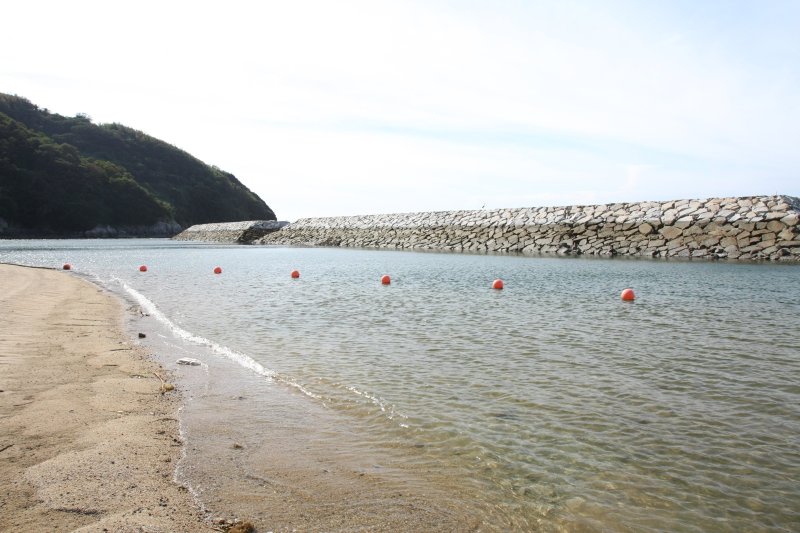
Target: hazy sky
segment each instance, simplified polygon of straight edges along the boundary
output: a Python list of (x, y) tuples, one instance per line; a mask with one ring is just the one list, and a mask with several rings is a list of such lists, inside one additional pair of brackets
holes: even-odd
[(118, 122), (162, 139), (232, 173), (269, 203), (280, 219), (389, 212), (554, 205), (778, 193), (800, 195), (800, 1), (495, 1), (286, 1), (282, 2), (72, 1), (6, 1), (0, 35), (0, 91), (24, 96), (39, 106), (64, 115), (89, 114), (95, 123)]

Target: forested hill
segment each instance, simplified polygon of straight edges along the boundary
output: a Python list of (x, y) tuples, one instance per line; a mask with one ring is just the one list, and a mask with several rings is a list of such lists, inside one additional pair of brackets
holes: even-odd
[(35, 233), (73, 234), (100, 226), (139, 227), (174, 221), (184, 227), (202, 223), (248, 220), (275, 220), (275, 215), (266, 203), (229, 173), (208, 165), (172, 145), (120, 124), (93, 124), (87, 116), (65, 117), (39, 108), (24, 98), (0, 93), (0, 232), (4, 226)]

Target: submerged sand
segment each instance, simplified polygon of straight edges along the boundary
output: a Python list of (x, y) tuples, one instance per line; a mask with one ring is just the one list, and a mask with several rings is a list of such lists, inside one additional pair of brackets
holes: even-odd
[(162, 383), (154, 373), (164, 376), (163, 370), (125, 335), (122, 321), (124, 316), (121, 302), (95, 285), (58, 271), (0, 265), (0, 461), (0, 531), (212, 531), (186, 489), (173, 482), (174, 466), (183, 450), (176, 415), (180, 402), (175, 392), (161, 393)]
[[(373, 457), (353, 448), (346, 454), (338, 444), (354, 438), (310, 442), (307, 428), (319, 421), (310, 412), (289, 424), (270, 425), (262, 441), (249, 443), (243, 450), (229, 444), (237, 429), (217, 422), (196, 420), (195, 433), (223, 431), (223, 439), (207, 436), (194, 441), (192, 452), (212, 460), (201, 461), (205, 486), (219, 489), (205, 492), (204, 510), (174, 475), (184, 449), (177, 416), (182, 400), (177, 391), (164, 391), (162, 380), (170, 377), (126, 331), (123, 301), (85, 280), (60, 271), (0, 264), (0, 531), (202, 532), (227, 530), (216, 521), (234, 514), (253, 521), (258, 531), (466, 531), (483, 529), (466, 502), (447, 496), (448, 488), (368, 465), (391, 462), (390, 456)], [(211, 449), (221, 441), (222, 454)], [(278, 401), (270, 409), (282, 409)]]

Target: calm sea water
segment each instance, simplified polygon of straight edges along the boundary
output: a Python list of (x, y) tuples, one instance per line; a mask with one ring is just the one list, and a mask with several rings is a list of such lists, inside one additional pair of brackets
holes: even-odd
[[(149, 316), (131, 326), (156, 330), (154, 345), (168, 363), (185, 354), (202, 359), (203, 368), (177, 369), (191, 394), (183, 419), (189, 445), (183, 471), (202, 503), (222, 505), (233, 486), (220, 479), (220, 460), (244, 471), (261, 468), (261, 487), (267, 474), (266, 453), (302, 447), (325, 446), (360, 467), (418, 474), (444, 489), (438, 497), (464, 501), (486, 530), (599, 531), (800, 531), (800, 267), (792, 265), (516, 257), (358, 250), (211, 246), (156, 240), (123, 241), (0, 241), (1, 262), (59, 267), (63, 263), (139, 305)], [(248, 452), (237, 459), (227, 459), (231, 432)], [(625, 286), (636, 290), (636, 302), (622, 302), (618, 296)], [(489, 288), (496, 277), (506, 281), (502, 292)], [(392, 275), (392, 285), (380, 285), (382, 274)], [(300, 270), (300, 279), (289, 278), (292, 269)]]

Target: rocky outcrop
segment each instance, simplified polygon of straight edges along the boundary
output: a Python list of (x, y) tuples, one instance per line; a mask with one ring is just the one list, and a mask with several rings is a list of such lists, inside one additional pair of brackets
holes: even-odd
[(182, 227), (176, 221), (162, 221), (151, 225), (129, 226), (121, 226), (99, 225), (89, 230), (83, 231), (68, 231), (49, 229), (23, 229), (9, 225), (0, 217), (0, 238), (5, 239), (74, 238), (127, 238), (146, 237), (151, 238), (162, 237), (171, 237), (181, 231)]
[(170, 221), (168, 222), (161, 222), (147, 226), (124, 226), (120, 227), (104, 226), (98, 226), (88, 231), (84, 232), (84, 236), (88, 238), (115, 238), (138, 237), (172, 237), (181, 231), (182, 227), (176, 222)]
[(249, 244), (266, 235), (276, 231), (287, 225), (289, 222), (268, 220), (270, 221), (256, 220), (258, 221), (250, 221), (204, 224), (192, 226), (175, 236), (175, 240)]
[(500, 253), (666, 257), (751, 260), (800, 261), (800, 199), (789, 196), (761, 196), (757, 197), (721, 198), (576, 206), (395, 214), (301, 219), (258, 240), (259, 244), (299, 245), (434, 250), (481, 253)]

